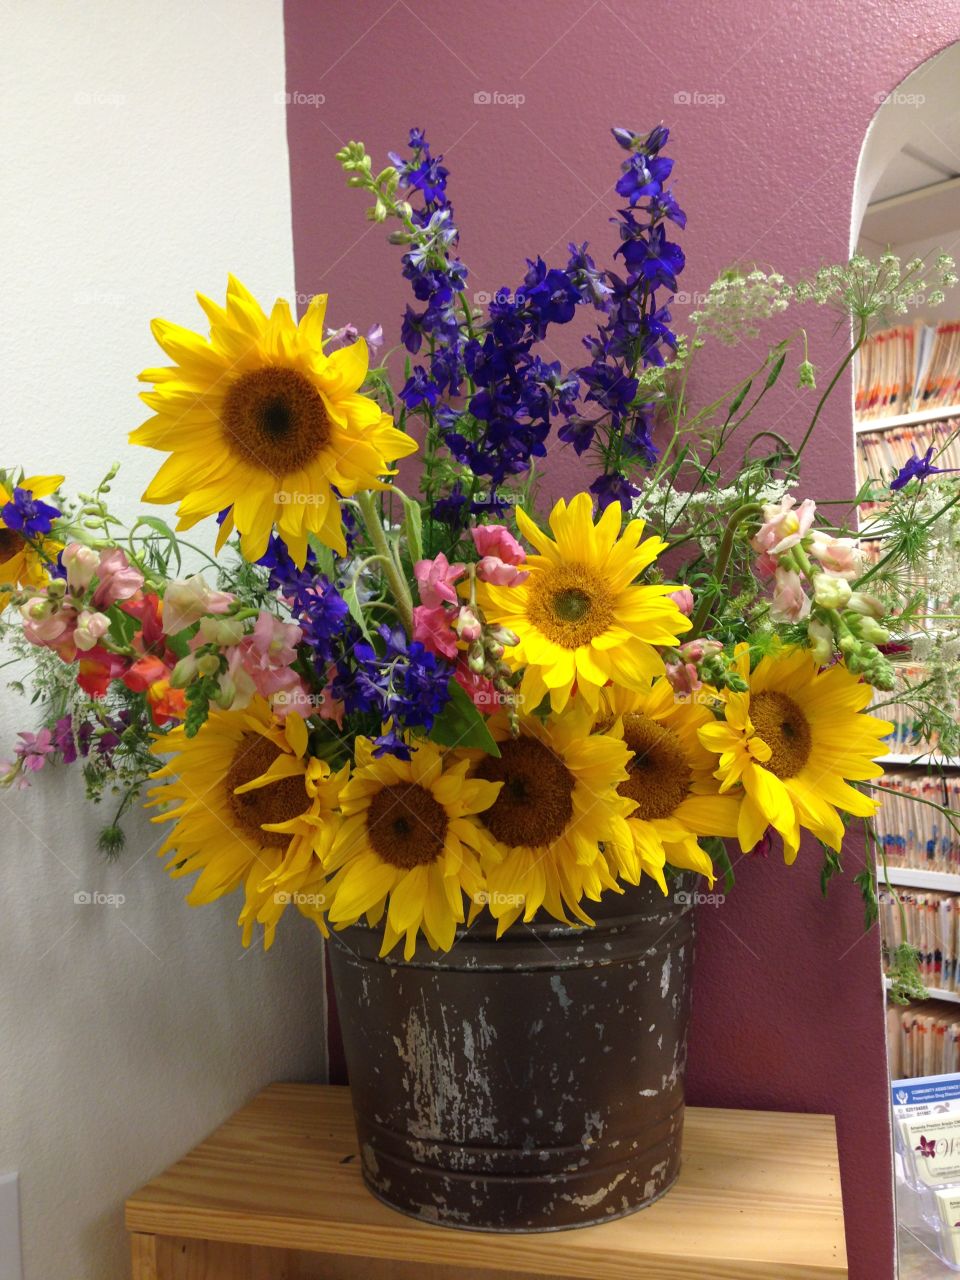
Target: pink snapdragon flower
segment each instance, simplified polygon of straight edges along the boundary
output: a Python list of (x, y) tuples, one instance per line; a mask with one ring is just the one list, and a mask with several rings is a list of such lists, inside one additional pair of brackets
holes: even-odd
[(688, 617), (692, 615), (694, 607), (694, 599), (693, 594), (689, 587), (684, 586), (668, 594), (668, 598), (672, 600), (677, 606), (681, 613)]
[(811, 528), (816, 510), (815, 502), (806, 498), (795, 511), (796, 500), (791, 496), (786, 496), (777, 504), (768, 504), (763, 507), (764, 522), (751, 542), (755, 550), (776, 556), (800, 543)]
[(97, 585), (93, 597), (93, 605), (98, 609), (104, 609), (122, 600), (131, 599), (143, 585), (144, 579), (142, 573), (134, 566), (130, 564), (122, 548), (112, 548), (101, 552), (96, 570)]
[(60, 607), (45, 596), (36, 596), (21, 607), (20, 612), (24, 620), (23, 633), (28, 641), (36, 646), (48, 648), (58, 653), (63, 661), (70, 662), (75, 660), (77, 652), (73, 637), (77, 622), (77, 611), (70, 605)]
[(526, 580), (528, 574), (518, 568), (526, 560), (526, 552), (514, 536), (503, 525), (482, 525), (471, 528), (470, 532), (476, 549), (481, 558), (476, 567), (477, 576), (484, 582), (501, 586), (515, 586)]
[(71, 592), (82, 595), (94, 577), (100, 558), (96, 550), (81, 543), (73, 542), (65, 547), (61, 554), (61, 561), (66, 573), (66, 581)]
[(767, 552), (763, 552), (757, 556), (755, 563), (755, 568), (758, 578), (764, 581), (768, 581), (774, 578), (778, 564), (776, 557)]
[(525, 563), (526, 551), (505, 526), (493, 524), (472, 527), (470, 533), (479, 556), (494, 556), (508, 564), (516, 566)]
[(503, 705), (504, 699), (497, 691), (492, 681), (486, 677), (470, 670), (465, 654), (461, 654), (454, 672), (454, 676), (458, 683), (471, 698), (475, 707), (484, 715), (492, 715)]
[(267, 698), (280, 691), (295, 688), (300, 682), (300, 676), (290, 668), (297, 656), (297, 647), (302, 635), (301, 628), (295, 624), (283, 622), (267, 611), (261, 611), (252, 632), (231, 650), (231, 656), (236, 655), (236, 665), (248, 675), (259, 693)]
[(420, 605), (413, 608), (413, 639), (420, 642), (432, 653), (452, 659), (457, 654), (457, 637), (451, 625), (456, 616), (442, 605), (431, 607)]
[(857, 577), (860, 571), (862, 557), (856, 540), (848, 538), (834, 538), (820, 531), (815, 531), (808, 546), (809, 554), (817, 560), (827, 570), (836, 575), (852, 580)]
[(667, 680), (676, 693), (687, 696), (697, 691), (703, 686), (697, 668), (692, 662), (673, 661), (665, 663), (665, 672)]
[(104, 636), (108, 634), (110, 627), (110, 619), (104, 613), (83, 609), (77, 617), (76, 625), (73, 635), (73, 641), (77, 649), (84, 652), (92, 650)]
[(515, 586), (520, 584), (528, 578), (528, 573), (494, 556), (486, 556), (477, 562), (476, 569), (477, 575), (480, 580), (492, 585), (503, 586)]
[(433, 560), (425, 559), (415, 562), (414, 571), (422, 604), (430, 608), (439, 608), (443, 603), (458, 604), (458, 597), (454, 585), (467, 571), (463, 564), (450, 564), (445, 554), (441, 552)]
[(774, 591), (772, 596), (771, 617), (778, 622), (796, 622), (808, 616), (811, 608), (811, 601), (804, 591), (801, 577), (795, 570), (778, 567), (776, 571)]
[(174, 579), (167, 583), (164, 593), (162, 608), (162, 625), (164, 633), (171, 636), (197, 622), (207, 614), (224, 614), (235, 602), (236, 597), (230, 593), (217, 591), (209, 587), (201, 573), (186, 579)]

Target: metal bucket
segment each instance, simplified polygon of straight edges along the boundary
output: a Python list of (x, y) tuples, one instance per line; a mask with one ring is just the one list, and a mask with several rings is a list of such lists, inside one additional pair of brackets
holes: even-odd
[(690, 897), (677, 883), (667, 898), (650, 881), (594, 905), (595, 929), (571, 929), (547, 920), (513, 926), (499, 942), (489, 917), (462, 932), (450, 953), (434, 953), (422, 942), (410, 962), (377, 956), (381, 932), (357, 925), (332, 935), (330, 952), (365, 1181), (375, 1196), (405, 1213), (443, 1225), (486, 1231), (521, 1232), (556, 1230), (613, 1219), (651, 1203), (669, 1188), (679, 1174), (693, 925)]

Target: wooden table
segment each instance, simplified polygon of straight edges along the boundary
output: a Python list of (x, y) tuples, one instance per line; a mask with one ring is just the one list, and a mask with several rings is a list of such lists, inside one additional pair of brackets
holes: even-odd
[(625, 1218), (584, 1229), (529, 1235), (498, 1235), (439, 1228), (402, 1215), (379, 1203), (362, 1185), (348, 1089), (327, 1086), (275, 1084), (264, 1091), (189, 1154), (134, 1195), (126, 1206), (135, 1280), (320, 1280), (499, 1280), (530, 1275), (547, 1280), (746, 1280), (791, 1280), (847, 1276), (834, 1118), (818, 1115), (692, 1108), (687, 1110), (682, 1173), (676, 1186), (652, 1207)]

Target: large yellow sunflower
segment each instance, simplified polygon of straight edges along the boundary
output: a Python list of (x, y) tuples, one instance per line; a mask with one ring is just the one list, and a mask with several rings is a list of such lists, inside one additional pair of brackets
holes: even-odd
[(498, 922), (498, 937), (520, 916), (528, 923), (541, 907), (564, 924), (571, 924), (567, 911), (584, 924), (594, 923), (580, 905), (582, 897), (598, 902), (604, 890), (620, 891), (599, 843), (612, 840), (622, 846), (630, 841), (624, 818), (633, 805), (617, 793), (618, 784), (628, 779), (629, 753), (614, 724), (607, 735), (590, 735), (592, 715), (580, 706), (573, 706), (544, 722), (533, 716), (521, 719), (519, 736), (512, 738), (505, 714), (496, 716), (488, 723), (502, 753), (499, 758), (474, 754), (474, 777), (503, 784), (495, 802), (478, 817), (486, 835), (483, 864), (487, 877), (487, 906)]
[[(44, 560), (37, 551), (17, 530), (8, 528), (0, 517), (0, 583), (15, 586), (40, 587), (47, 581), (48, 575)], [(44, 498), (55, 492), (65, 479), (62, 475), (28, 476), (19, 482), (19, 487), (30, 492), (34, 498)], [(13, 499), (13, 493), (0, 480), (0, 510)], [(54, 558), (61, 548), (61, 544), (48, 538), (45, 543), (49, 555)], [(0, 592), (0, 614), (5, 609), (11, 597), (9, 592)]]
[(621, 507), (611, 502), (594, 526), (590, 494), (580, 493), (569, 503), (557, 501), (548, 520), (556, 541), (544, 533), (519, 508), (516, 514), (520, 531), (539, 553), (528, 558), (523, 567), (529, 574), (522, 584), (510, 587), (486, 586), (482, 598), (488, 618), (517, 632), (520, 643), (506, 650), (505, 659), (516, 668), (525, 668), (521, 692), (527, 708), (531, 711), (549, 691), (553, 710), (562, 711), (575, 687), (593, 711), (598, 707), (600, 689), (609, 682), (629, 688), (641, 688), (664, 669), (654, 645), (674, 645), (690, 624), (669, 595), (676, 586), (637, 584), (636, 577), (654, 561), (667, 544), (655, 537), (640, 542), (645, 523), (632, 519), (621, 534)]
[(620, 783), (617, 790), (633, 804), (625, 822), (630, 838), (626, 845), (611, 840), (606, 846), (606, 854), (620, 877), (635, 885), (646, 872), (667, 892), (664, 865), (699, 872), (714, 881), (712, 860), (698, 843), (698, 837), (736, 835), (741, 796), (723, 795), (713, 774), (717, 759), (699, 742), (698, 729), (714, 720), (706, 701), (712, 692), (704, 687), (698, 701), (679, 699), (666, 678), (659, 678), (642, 691), (604, 689), (602, 731), (614, 716), (619, 718), (630, 757), (628, 778)]
[(412, 958), (419, 930), (433, 949), (448, 950), (453, 944), (457, 924), (465, 920), (463, 893), (474, 903), (481, 898), (484, 882), (477, 854), (480, 837), (475, 816), (493, 802), (500, 787), (490, 782), (466, 777), (470, 761), (445, 758), (438, 747), (426, 741), (413, 748), (408, 762), (388, 754), (376, 759), (369, 739), (357, 738), (354, 773), (339, 798), (344, 820), (326, 860), (329, 922), (344, 927), (364, 916), (373, 927), (387, 911), (381, 952), (384, 956), (404, 937), (404, 958)]
[(346, 498), (362, 490), (384, 488), (381, 477), (392, 474), (391, 463), (415, 451), (417, 443), (398, 429), (373, 399), (358, 393), (368, 372), (368, 352), (364, 339), (325, 355), (322, 348), (326, 294), (314, 297), (298, 326), (285, 300), (276, 300), (269, 318), (246, 288), (230, 276), (225, 308), (198, 294), (211, 325), (209, 339), (158, 318), (151, 327), (157, 342), (175, 364), (142, 372), (139, 379), (156, 384), (141, 396), (155, 415), (130, 435), (131, 442), (170, 452), (143, 498), (156, 503), (179, 501), (179, 529), (187, 529), (202, 518), (229, 508), (220, 541), (236, 526), (245, 558), (255, 561), (264, 554), (274, 524), (298, 566), (304, 563), (309, 532), (342, 555), (345, 545), (340, 509), (333, 486)]
[(739, 645), (736, 652), (736, 667), (750, 690), (725, 695), (725, 719), (699, 728), (702, 745), (719, 757), (716, 775), (724, 792), (741, 784), (745, 792), (740, 808), (737, 834), (743, 851), (752, 850), (770, 825), (782, 835), (785, 861), (792, 864), (798, 852), (801, 828), (807, 829), (836, 852), (841, 848), (845, 828), (837, 810), (859, 817), (872, 817), (879, 805), (845, 780), (863, 781), (883, 775), (874, 758), (883, 753), (882, 739), (894, 729), (889, 722), (864, 714), (874, 691), (840, 663), (822, 671), (807, 649), (785, 647), (763, 658), (751, 675), (748, 645)]
[(243, 930), (243, 945), (249, 945), (255, 922), (264, 926), (264, 948), (271, 946), (279, 919), (288, 905), (295, 905), (324, 931), (325, 887), (321, 864), (339, 826), (338, 796), (347, 778), (349, 766), (333, 774), (327, 762), (308, 756), (308, 729), (298, 714), (290, 713), (282, 723), (276, 719), (265, 700), (257, 696), (245, 710), (213, 710), (197, 736), (188, 738), (182, 725), (155, 741), (152, 751), (157, 754), (174, 756), (151, 776), (168, 781), (151, 790), (150, 805), (164, 807), (151, 821), (177, 824), (157, 853), (172, 855), (167, 867), (174, 878), (201, 872), (186, 899), (192, 905), (207, 904), (243, 885), (245, 902), (238, 921)]

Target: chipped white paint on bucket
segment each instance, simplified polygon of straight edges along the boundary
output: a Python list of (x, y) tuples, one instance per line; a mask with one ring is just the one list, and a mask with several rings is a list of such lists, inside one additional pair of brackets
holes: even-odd
[(597, 905), (595, 929), (570, 929), (548, 920), (514, 928), (497, 943), (493, 924), (476, 923), (445, 956), (421, 945), (411, 961), (378, 958), (379, 932), (357, 925), (333, 936), (331, 956), (366, 1182), (375, 1195), (402, 1211), (440, 1224), (490, 1231), (544, 1231), (604, 1221), (641, 1208), (668, 1190), (679, 1172), (693, 924), (690, 894), (668, 896), (645, 885)]

